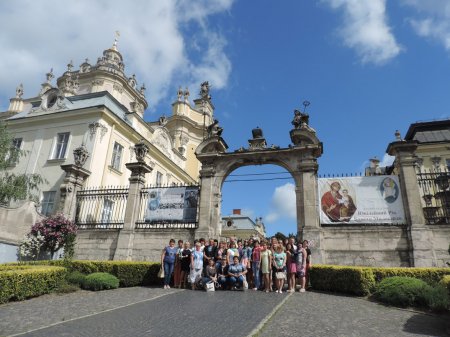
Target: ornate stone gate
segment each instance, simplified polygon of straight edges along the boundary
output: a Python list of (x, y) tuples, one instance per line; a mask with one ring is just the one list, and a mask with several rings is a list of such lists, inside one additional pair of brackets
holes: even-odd
[(222, 186), (228, 175), (236, 169), (243, 166), (271, 164), (278, 165), (286, 169), (293, 177), (295, 185), (297, 220), (297, 230), (302, 238), (314, 239), (319, 253), (320, 247), (320, 224), (319, 220), (317, 190), (317, 173), (318, 169), (317, 158), (323, 154), (323, 147), (314, 130), (309, 125), (309, 115), (296, 110), (292, 123), (294, 127), (290, 132), (290, 136), (292, 143), (288, 148), (280, 148), (276, 146), (268, 147), (261, 129), (257, 128), (251, 131), (253, 138), (249, 140), (249, 147), (239, 149), (233, 152), (227, 152), (228, 146), (221, 136), (222, 130), (218, 125), (217, 121), (209, 127), (207, 138), (197, 147), (196, 156), (202, 164), (202, 168), (200, 172), (201, 186), (199, 210), (199, 227), (196, 233), (196, 237), (219, 237), (221, 233), (221, 192)]

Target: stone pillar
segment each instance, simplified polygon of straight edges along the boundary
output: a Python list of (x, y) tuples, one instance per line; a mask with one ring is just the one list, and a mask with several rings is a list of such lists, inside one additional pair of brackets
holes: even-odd
[(322, 247), (322, 231), (320, 225), (318, 198), (317, 194), (318, 192), (317, 175), (318, 165), (315, 159), (301, 161), (297, 166), (298, 173), (293, 174), (296, 185), (295, 191), (296, 195), (297, 221), (297, 226), (299, 235), (299, 239), (304, 240), (312, 241), (314, 246), (314, 263), (324, 263), (324, 247)]
[(64, 214), (70, 219), (74, 220), (76, 215), (76, 195), (83, 185), (85, 180), (88, 178), (91, 173), (90, 171), (85, 169), (78, 165), (74, 164), (68, 164), (66, 165), (61, 165), (61, 168), (65, 171), (66, 175), (60, 187), (60, 202), (59, 211)]
[(414, 155), (418, 145), (417, 141), (398, 141), (388, 144), (387, 154), (396, 156), (395, 163), (399, 176), (400, 187), (402, 194), (405, 215), (408, 225), (408, 231), (410, 250), (410, 267), (429, 267), (433, 266), (437, 263), (433, 257), (433, 250), (430, 229), (426, 226), (425, 221), (415, 167), (415, 159)]
[(216, 237), (220, 236), (220, 222), (218, 218), (220, 207), (220, 190), (216, 186), (215, 182), (216, 178), (215, 176), (216, 172), (214, 167), (205, 165), (200, 171), (201, 187), (200, 191), (199, 210), (198, 227), (195, 233), (195, 238), (210, 238), (216, 236)]
[(127, 169), (131, 170), (131, 175), (129, 179), (130, 184), (128, 194), (125, 213), (124, 224), (124, 228), (120, 231), (118, 239), (117, 246), (113, 260), (125, 260), (129, 261), (132, 260), (133, 246), (136, 220), (140, 212), (141, 190), (144, 186), (145, 182), (145, 174), (151, 172), (153, 168), (142, 161), (131, 163), (126, 164)]

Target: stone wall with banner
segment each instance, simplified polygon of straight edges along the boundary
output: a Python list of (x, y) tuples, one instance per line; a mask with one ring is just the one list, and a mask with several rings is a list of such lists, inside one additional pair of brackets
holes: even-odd
[(354, 177), (330, 178), (318, 178), (320, 214), (320, 221), (322, 225), (337, 224), (345, 225), (349, 224), (405, 224), (406, 222), (401, 193), (397, 176), (384, 176)]
[(160, 223), (166, 221), (172, 223), (192, 223), (196, 222), (199, 190), (199, 186), (185, 186), (181, 187), (161, 187), (149, 188), (147, 191), (148, 195), (148, 199), (146, 207), (144, 221), (147, 223)]
[(318, 178), (318, 212), (322, 229), (321, 236), (321, 244), (323, 251), (323, 262), (328, 264), (345, 265), (383, 266), (387, 267), (410, 266), (410, 245), (408, 239), (407, 221), (405, 216), (401, 191), (398, 176), (390, 175), (324, 178)]

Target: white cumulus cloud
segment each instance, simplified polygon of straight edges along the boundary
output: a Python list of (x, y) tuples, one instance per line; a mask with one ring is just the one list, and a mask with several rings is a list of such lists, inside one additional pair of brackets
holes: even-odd
[(272, 196), (271, 204), (269, 212), (264, 219), (265, 223), (269, 224), (274, 222), (280, 219), (285, 219), (289, 220), (296, 219), (296, 206), (295, 185), (291, 183), (286, 184), (276, 188)]
[(354, 0), (321, 0), (336, 10), (343, 10), (344, 14), (344, 20), (342, 26), (339, 30), (339, 34), (343, 40), (345, 45), (355, 50), (363, 63), (372, 63), (378, 65), (383, 64), (394, 58), (401, 52), (402, 48), (397, 42), (388, 24), (388, 20), (386, 10), (386, 0), (372, 0), (368, 1)]
[[(0, 2), (0, 41), (2, 48), (0, 55), (0, 96), (4, 99), (14, 96), (16, 86), (20, 83), (24, 83), (25, 93), (24, 98), (36, 95), (45, 79), (45, 73), (53, 67), (56, 76), (60, 76), (71, 59), (76, 67), (87, 58), (94, 64), (103, 51), (112, 45), (115, 31), (120, 31), (119, 50), (124, 57), (126, 74), (130, 76), (135, 72), (140, 85), (145, 82), (150, 106), (154, 106), (162, 99), (176, 93), (167, 91), (182, 84), (197, 85), (190, 90), (194, 93), (201, 81), (208, 80), (217, 91), (226, 85), (231, 71), (231, 64), (225, 52), (226, 39), (208, 23), (211, 15), (229, 11), (234, 0), (138, 0), (129, 2), (116, 0), (70, 1), (46, 0), (42, 1), (24, 0)], [(5, 101), (0, 103), (4, 109)]]
[(416, 16), (409, 18), (409, 22), (414, 30), (419, 36), (435, 40), (442, 44), (447, 51), (450, 51), (450, 0), (429, 0), (425, 1), (413, 0), (403, 0), (404, 4), (412, 8), (417, 10)]

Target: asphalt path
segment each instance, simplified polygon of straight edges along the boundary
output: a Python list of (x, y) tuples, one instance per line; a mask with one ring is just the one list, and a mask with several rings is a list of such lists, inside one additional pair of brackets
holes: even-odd
[(0, 336), (96, 336), (103, 337), (146, 336), (159, 337), (182, 336), (224, 336), (268, 336), (272, 337), (287, 336), (446, 336), (450, 315), (433, 315), (410, 310), (403, 310), (374, 303), (365, 299), (315, 292), (284, 294), (247, 291), (222, 291), (210, 292), (136, 287), (98, 292), (79, 291), (75, 293), (63, 295), (52, 294), (21, 302), (16, 302), (0, 305)]

